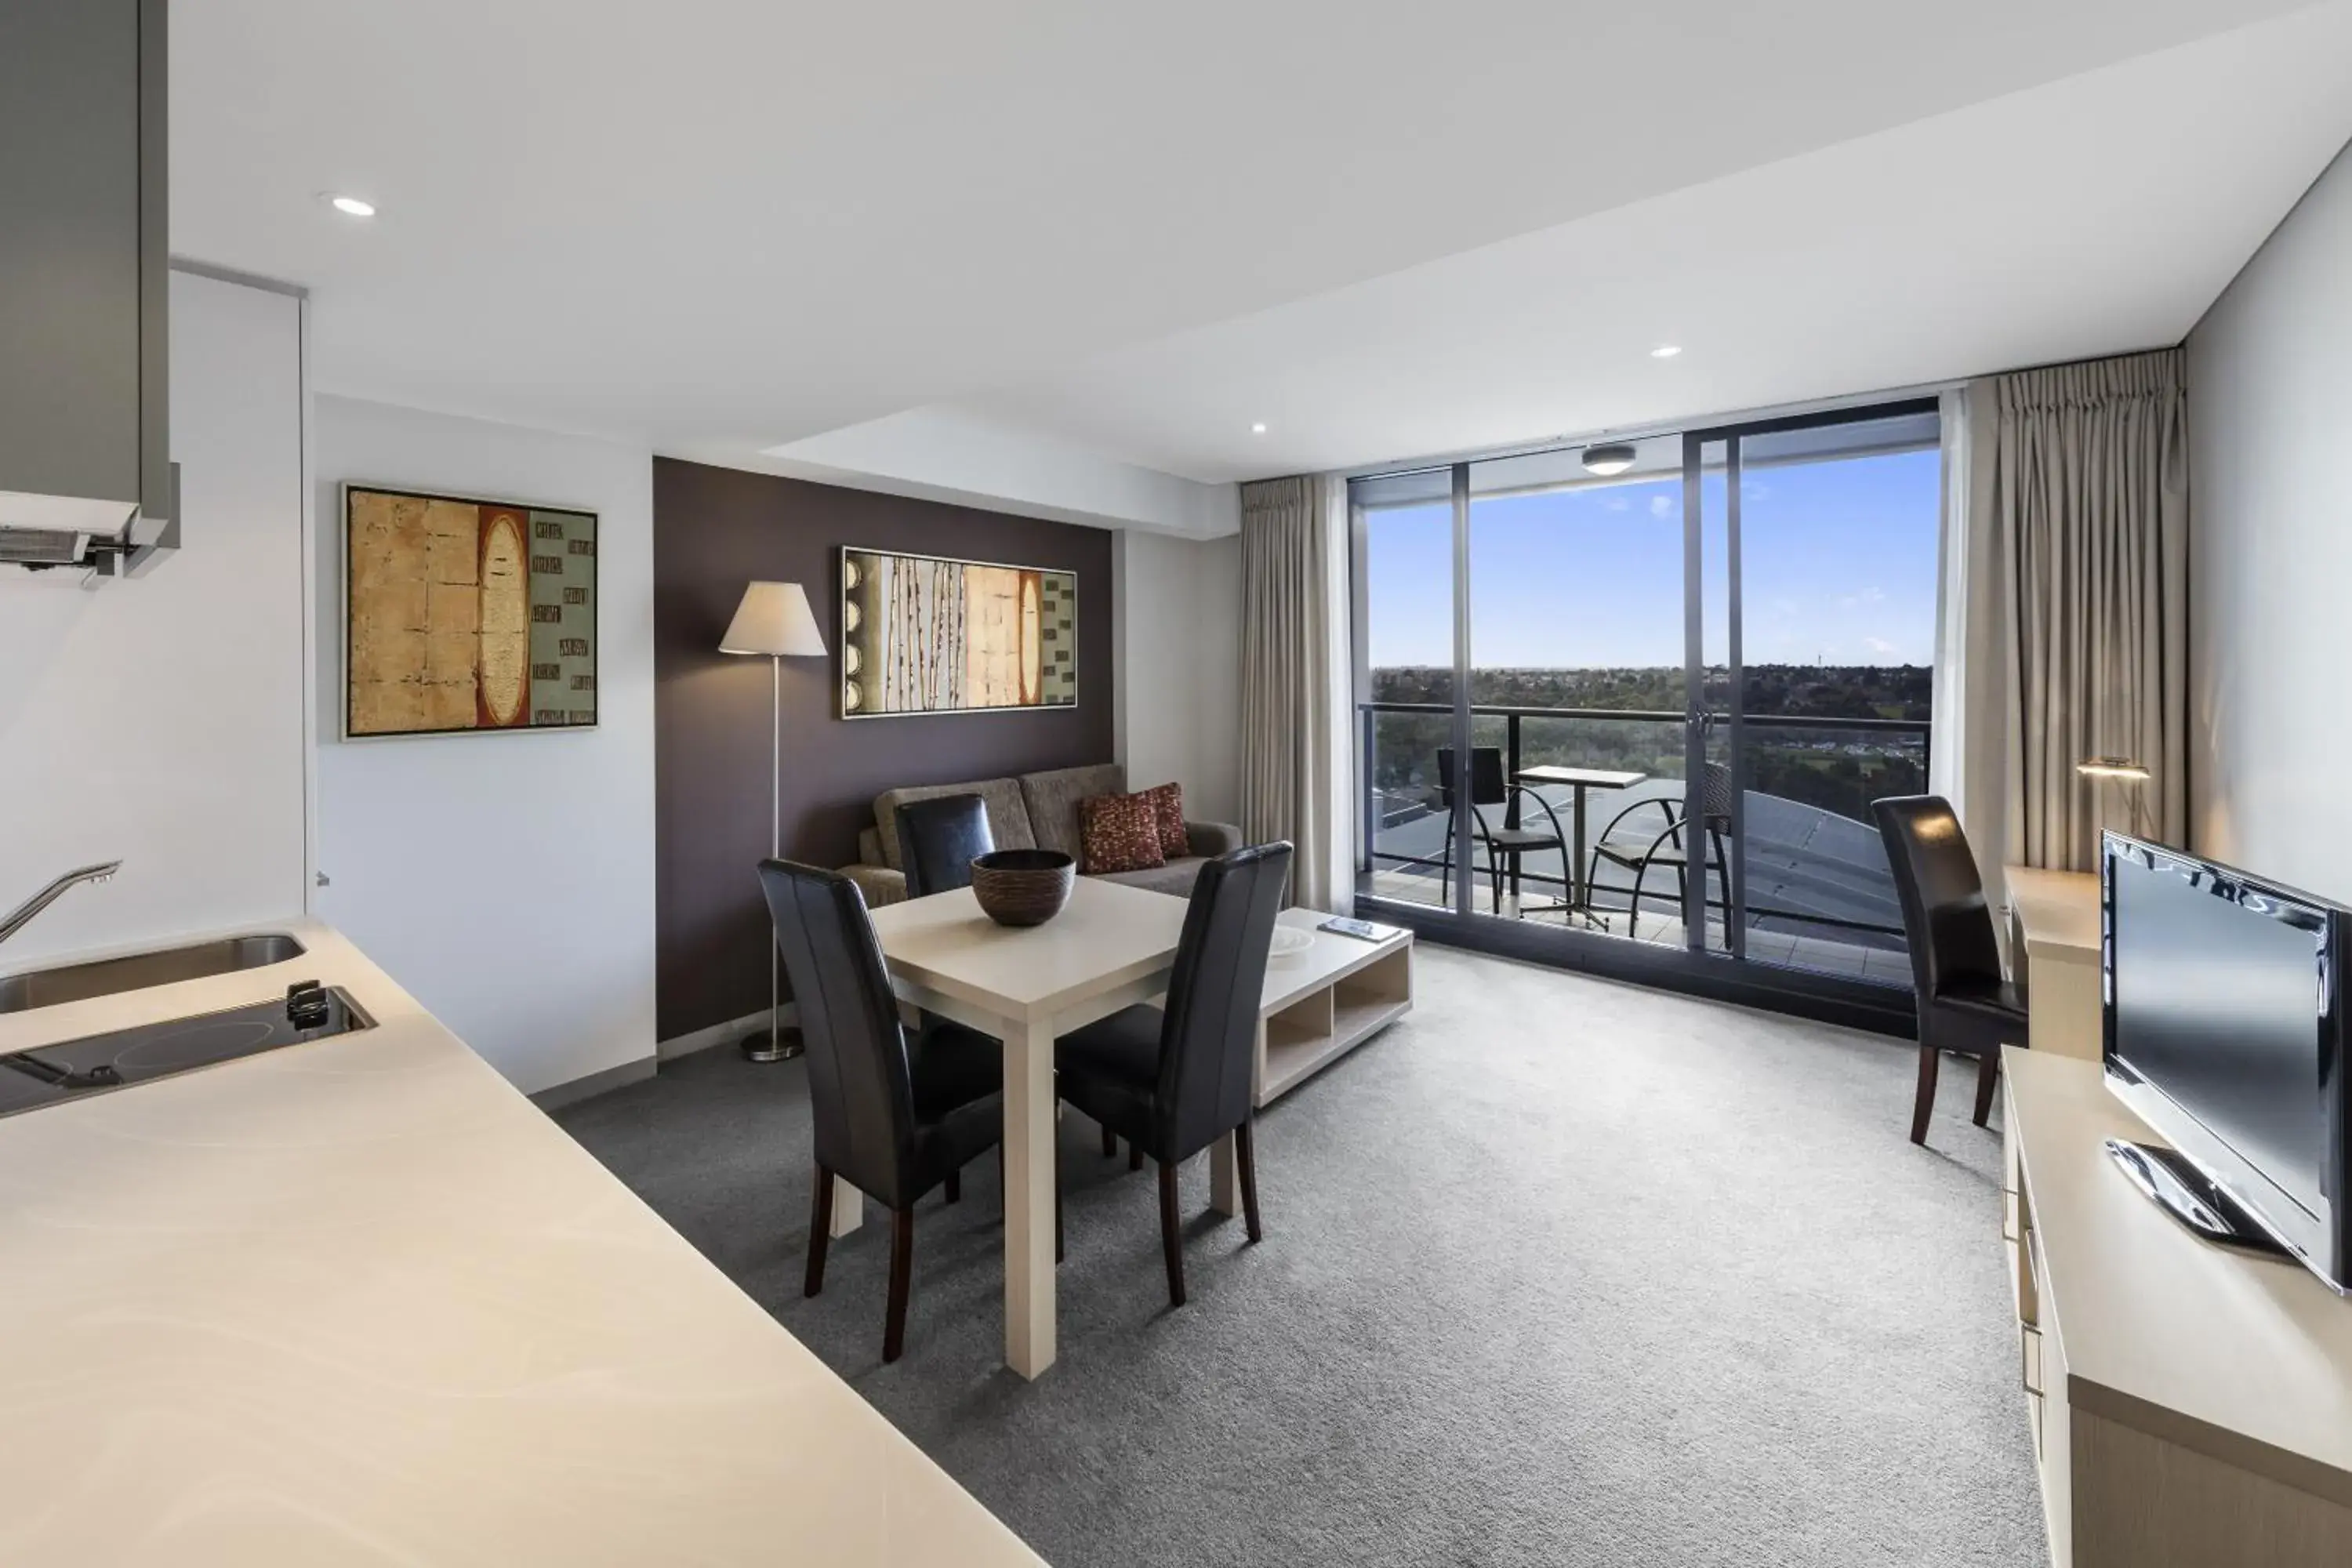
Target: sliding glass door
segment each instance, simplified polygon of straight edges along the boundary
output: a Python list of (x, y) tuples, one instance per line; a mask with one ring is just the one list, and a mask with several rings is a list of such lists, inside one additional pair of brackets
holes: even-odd
[(1861, 984), (1907, 984), (1897, 912), (1868, 800), (1924, 788), (1930, 713), (1940, 480), (1935, 410), (1921, 404), (1590, 444), (1376, 477), (1353, 483), (1360, 898), (1510, 949), (1592, 962), (1612, 950), (1688, 966), (1725, 961)]

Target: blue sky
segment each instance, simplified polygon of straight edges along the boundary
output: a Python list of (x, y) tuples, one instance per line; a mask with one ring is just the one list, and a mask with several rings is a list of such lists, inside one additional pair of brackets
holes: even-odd
[[(1941, 454), (1929, 450), (1759, 469), (1746, 476), (1742, 518), (1746, 659), (1747, 663), (1930, 664), (1934, 635)], [(1683, 662), (1682, 489), (1678, 476), (1652, 482), (1474, 500), (1471, 513), (1473, 664), (1478, 668), (1677, 666)], [(1444, 505), (1370, 512), (1367, 523), (1370, 662), (1375, 666), (1451, 664), (1451, 512)], [(1708, 658), (1722, 658), (1725, 574), (1720, 531), (1711, 531), (1705, 572)], [(1707, 515), (1719, 518), (1720, 477), (1713, 480)]]

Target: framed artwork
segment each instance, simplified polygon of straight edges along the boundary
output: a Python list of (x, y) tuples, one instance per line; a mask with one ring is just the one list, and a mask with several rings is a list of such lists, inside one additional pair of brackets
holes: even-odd
[(346, 577), (344, 734), (352, 738), (593, 727), (597, 723), (596, 514), (580, 510), (346, 484), (343, 488)]
[(1072, 708), (1077, 704), (1075, 572), (845, 548), (839, 552), (842, 604), (840, 711), (847, 719), (935, 713)]

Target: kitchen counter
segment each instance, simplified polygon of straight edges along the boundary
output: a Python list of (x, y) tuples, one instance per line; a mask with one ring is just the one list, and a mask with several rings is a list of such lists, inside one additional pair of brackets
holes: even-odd
[[(31, 1564), (629, 1563), (1037, 1564), (1035, 1554), (520, 1095), (333, 931), (296, 921), (308, 953), (283, 964), (0, 1017), (0, 1052), (261, 1000), (304, 978), (346, 988), (378, 1026), (0, 1121), (0, 1563)], [(800, 1221), (778, 1209), (779, 1246)]]

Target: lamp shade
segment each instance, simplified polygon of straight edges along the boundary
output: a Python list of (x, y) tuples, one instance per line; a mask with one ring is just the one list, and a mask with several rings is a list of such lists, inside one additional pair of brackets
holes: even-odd
[(750, 583), (719, 647), (723, 653), (777, 657), (822, 657), (828, 652), (803, 587), (797, 583), (754, 581)]

